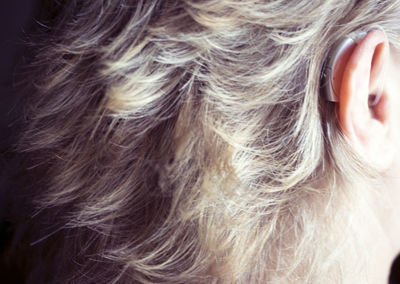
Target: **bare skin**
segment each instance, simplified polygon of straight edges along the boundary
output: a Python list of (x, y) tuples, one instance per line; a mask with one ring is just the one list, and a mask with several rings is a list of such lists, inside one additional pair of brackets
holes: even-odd
[[(345, 67), (341, 68), (339, 76), (340, 93), (338, 107), (338, 118), (342, 129), (352, 147), (363, 157), (365, 161), (383, 176), (382, 183), (377, 189), (380, 197), (372, 200), (373, 206), (372, 213), (376, 218), (378, 224), (371, 225), (367, 222), (362, 230), (365, 234), (366, 243), (370, 245), (370, 255), (371, 259), (366, 270), (369, 283), (388, 283), (388, 278), (392, 261), (400, 251), (400, 206), (400, 147), (400, 53), (395, 51), (389, 44), (385, 32), (378, 30), (371, 30), (360, 43), (356, 44), (350, 56), (345, 55)], [(343, 283), (361, 283), (358, 277), (349, 272)], [(377, 104), (371, 105), (371, 96), (381, 93), (381, 97)]]

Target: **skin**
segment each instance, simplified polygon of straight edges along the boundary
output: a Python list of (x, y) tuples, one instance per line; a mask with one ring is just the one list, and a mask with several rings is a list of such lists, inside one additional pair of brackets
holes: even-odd
[[(400, 103), (400, 53), (395, 51), (389, 44), (385, 32), (378, 30), (371, 30), (360, 43), (356, 44), (350, 56), (346, 55), (341, 59), (345, 62), (336, 77), (340, 78), (336, 84), (340, 86), (340, 92), (338, 106), (338, 120), (343, 132), (351, 145), (367, 163), (382, 175), (381, 185), (375, 187), (379, 193), (379, 198), (371, 199), (373, 205), (372, 212), (378, 223), (373, 225), (367, 222), (363, 231), (367, 246), (371, 248), (367, 279), (371, 283), (388, 283), (388, 278), (392, 261), (400, 251), (400, 208), (400, 153)], [(344, 283), (361, 283), (358, 278), (349, 272), (345, 279)], [(371, 105), (371, 96), (382, 92), (382, 96), (376, 105)]]

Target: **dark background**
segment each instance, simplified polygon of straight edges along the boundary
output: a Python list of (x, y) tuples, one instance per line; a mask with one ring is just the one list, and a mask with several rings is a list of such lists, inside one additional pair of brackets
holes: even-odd
[[(48, 10), (51, 5), (58, 5), (56, 0), (49, 6), (50, 1), (28, 0), (0, 1), (0, 257), (2, 251), (9, 245), (14, 233), (12, 229), (15, 224), (10, 224), (9, 220), (5, 219), (6, 204), (13, 200), (13, 196), (18, 190), (10, 179), (18, 170), (18, 159), (13, 146), (17, 137), (22, 116), (21, 97), (28, 95), (23, 93), (17, 83), (19, 77), (23, 76), (22, 67), (29, 59), (29, 55), (30, 51), (27, 43), (29, 39), (42, 24), (47, 24)], [(4, 267), (2, 259), (0, 262), (0, 282), (6, 284), (11, 283), (16, 284), (25, 282), (23, 275), (16, 275), (23, 273), (23, 269), (19, 267)], [(400, 284), (400, 261), (398, 258), (393, 265), (390, 284)], [(16, 256), (22, 258), (27, 257), (23, 255)]]
[(18, 99), (20, 94), (13, 88), (16, 70), (17, 66), (22, 64), (24, 57), (25, 46), (24, 42), (31, 31), (36, 24), (35, 19), (39, 15), (41, 5), (40, 1), (30, 0), (17, 0), (15, 1), (1, 1), (0, 8), (0, 146), (2, 150), (6, 149), (12, 142), (15, 137), (15, 121), (18, 117), (19, 112)]

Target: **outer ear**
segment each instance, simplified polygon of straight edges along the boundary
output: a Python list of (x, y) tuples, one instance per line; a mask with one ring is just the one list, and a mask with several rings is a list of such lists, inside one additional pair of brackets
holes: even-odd
[[(379, 170), (383, 170), (389, 166), (391, 162), (391, 151), (386, 147), (391, 147), (392, 143), (389, 133), (389, 127), (387, 118), (390, 114), (389, 102), (390, 98), (386, 95), (385, 76), (389, 61), (389, 48), (387, 39), (385, 33), (379, 30), (372, 30), (357, 44), (342, 58), (342, 68), (338, 68), (338, 72), (343, 72), (342, 76), (338, 75), (340, 87), (339, 102), (339, 110), (338, 117), (342, 130), (355, 150), (366, 160)], [(378, 94), (380, 97), (379, 101), (372, 104)]]

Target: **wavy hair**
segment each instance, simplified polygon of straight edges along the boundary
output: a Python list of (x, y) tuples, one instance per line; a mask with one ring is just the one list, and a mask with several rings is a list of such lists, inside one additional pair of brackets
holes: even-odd
[[(340, 260), (344, 250), (353, 249), (348, 243), (355, 238), (350, 208), (357, 208), (360, 195), (344, 185), (374, 178), (349, 148), (336, 122), (334, 105), (321, 99), (319, 77), (325, 56), (332, 45), (342, 36), (370, 25), (380, 25), (386, 32), (392, 45), (399, 43), (400, 1), (358, 1), (166, 0), (110, 0), (88, 1), (67, 1), (42, 40), (36, 42), (30, 82), (35, 89), (26, 104), (27, 123), (19, 144), (19, 150), (31, 154), (31, 168), (40, 169), (34, 202), (41, 214), (52, 220), (43, 231), (61, 231), (63, 236), (57, 245), (57, 262), (62, 267), (55, 279), (75, 283), (316, 283), (340, 282), (344, 264)], [(37, 242), (47, 242), (51, 237), (43, 235)]]

